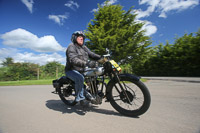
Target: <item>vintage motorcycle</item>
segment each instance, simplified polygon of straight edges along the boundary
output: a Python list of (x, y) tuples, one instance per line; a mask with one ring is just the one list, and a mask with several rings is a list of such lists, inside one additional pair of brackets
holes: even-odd
[[(92, 99), (91, 104), (102, 104), (102, 99), (106, 98), (105, 102), (110, 102), (114, 109), (115, 109), (120, 113), (126, 116), (136, 117), (145, 113), (149, 109), (151, 101), (151, 97), (148, 89), (143, 82), (141, 82), (140, 78), (131, 74), (120, 74), (121, 70), (120, 66), (113, 60), (112, 60), (108, 50), (107, 49), (108, 54), (103, 56), (103, 58), (98, 61), (97, 67), (93, 68), (86, 68), (83, 74), (85, 78), (84, 93), (88, 101)], [(56, 89), (52, 93), (58, 94), (61, 99), (66, 105), (73, 106), (77, 104), (75, 100), (76, 93), (75, 90), (75, 85), (73, 81), (65, 76), (58, 79), (53, 80), (53, 87)]]

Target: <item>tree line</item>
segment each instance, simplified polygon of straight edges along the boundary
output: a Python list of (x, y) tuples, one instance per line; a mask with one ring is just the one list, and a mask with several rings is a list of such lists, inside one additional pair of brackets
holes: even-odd
[[(110, 49), (112, 57), (115, 61), (119, 63), (122, 68), (124, 73), (132, 73), (137, 75), (148, 76), (193, 76), (195, 77), (200, 76), (200, 29), (195, 33), (186, 33), (181, 37), (176, 37), (175, 41), (171, 45), (168, 41), (166, 44), (161, 43), (155, 46), (151, 46), (152, 42), (151, 38), (145, 35), (145, 30), (141, 30), (145, 23), (143, 22), (138, 22), (136, 19), (137, 14), (134, 13), (133, 6), (126, 12), (121, 5), (112, 5), (106, 4), (104, 5), (98, 5), (99, 10), (94, 13), (94, 19), (91, 19), (85, 31), (87, 38), (86, 45), (93, 51), (101, 55), (106, 54), (106, 48)], [(14, 63), (12, 58), (8, 57), (2, 64), (4, 66), (0, 68), (0, 80), (15, 80), (34, 79), (38, 79), (38, 75), (40, 79), (55, 78), (64, 75), (64, 65), (58, 62), (50, 62), (45, 65), (41, 66), (37, 64), (29, 63)]]
[(29, 62), (23, 63), (18, 63), (20, 62), (14, 63), (13, 58), (7, 57), (3, 63), (2, 62), (3, 67), (0, 67), (0, 81), (9, 81), (24, 80), (28, 80), (45, 79), (52, 79), (57, 78), (63, 75), (64, 75), (64, 65), (63, 65), (60, 63), (55, 61), (51, 62), (49, 62), (45, 65), (40, 66), (40, 65), (32, 63), (27, 63)]
[(141, 68), (145, 69), (139, 72), (142, 73), (146, 75), (167, 76), (193, 76), (195, 77), (200, 76), (200, 30), (196, 33), (186, 34), (181, 37), (176, 39), (174, 43), (175, 44), (169, 44), (168, 41), (165, 45), (161, 44), (153, 48), (151, 53), (149, 54), (151, 55), (145, 63), (143, 67)]

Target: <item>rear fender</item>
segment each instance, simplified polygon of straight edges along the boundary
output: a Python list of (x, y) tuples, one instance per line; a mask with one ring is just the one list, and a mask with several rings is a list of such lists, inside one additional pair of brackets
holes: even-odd
[(56, 88), (63, 86), (63, 84), (68, 84), (74, 82), (70, 80), (72, 79), (70, 79), (65, 76), (63, 76), (58, 79), (52, 81), (53, 87)]

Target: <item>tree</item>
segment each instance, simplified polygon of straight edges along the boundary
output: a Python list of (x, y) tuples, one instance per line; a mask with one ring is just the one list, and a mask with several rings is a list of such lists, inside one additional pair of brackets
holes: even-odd
[(9, 57), (5, 58), (5, 61), (2, 62), (2, 64), (5, 68), (6, 67), (14, 63), (13, 60), (13, 58)]
[(23, 80), (36, 79), (37, 75), (37, 70), (38, 66), (37, 64), (29, 63), (13, 63), (11, 66), (10, 64), (8, 68), (7, 66), (7, 71), (5, 71), (3, 77), (2, 77), (3, 79), (1, 80)]
[(56, 74), (58, 76), (59, 75), (60, 76), (64, 74), (64, 66), (58, 62), (54, 61), (50, 62), (49, 62), (45, 65), (41, 67), (42, 71), (41, 69), (43, 75), (41, 76), (44, 77), (44, 76), (50, 78), (55, 78)]
[(176, 39), (175, 43), (174, 44), (174, 57), (176, 57), (177, 65), (177, 70), (179, 71), (180, 75), (187, 76), (200, 76), (200, 40), (200, 30), (196, 33), (195, 37), (193, 33), (189, 34), (184, 34), (184, 36)]
[(85, 44), (92, 50), (99, 54), (105, 54), (106, 48), (110, 49), (112, 53), (112, 58), (122, 65), (127, 64), (131, 64), (133, 70), (143, 65), (145, 61), (143, 60), (146, 58), (149, 48), (147, 48), (151, 43), (149, 37), (144, 35), (145, 31), (141, 29), (144, 24), (145, 23), (140, 23), (135, 20), (136, 14), (133, 13), (133, 8), (130, 8), (128, 11), (122, 10), (124, 8), (120, 5), (110, 5), (107, 3), (103, 6), (98, 5), (99, 9), (98, 11), (94, 13), (94, 19), (89, 22), (86, 32), (86, 35), (89, 40)]

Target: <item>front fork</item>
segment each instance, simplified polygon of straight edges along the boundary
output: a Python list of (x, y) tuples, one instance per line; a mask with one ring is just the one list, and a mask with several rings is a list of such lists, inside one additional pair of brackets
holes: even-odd
[(119, 78), (118, 74), (115, 72), (114, 73), (114, 77), (117, 82), (118, 83), (120, 88), (121, 88), (121, 91), (120, 91), (118, 87), (117, 88), (116, 84), (114, 85), (118, 93), (119, 93), (120, 95), (122, 90), (123, 93), (126, 98), (128, 102), (128, 103), (132, 105), (131, 102), (130, 98), (129, 98), (127, 93), (126, 90), (127, 90), (125, 85), (122, 85)]

